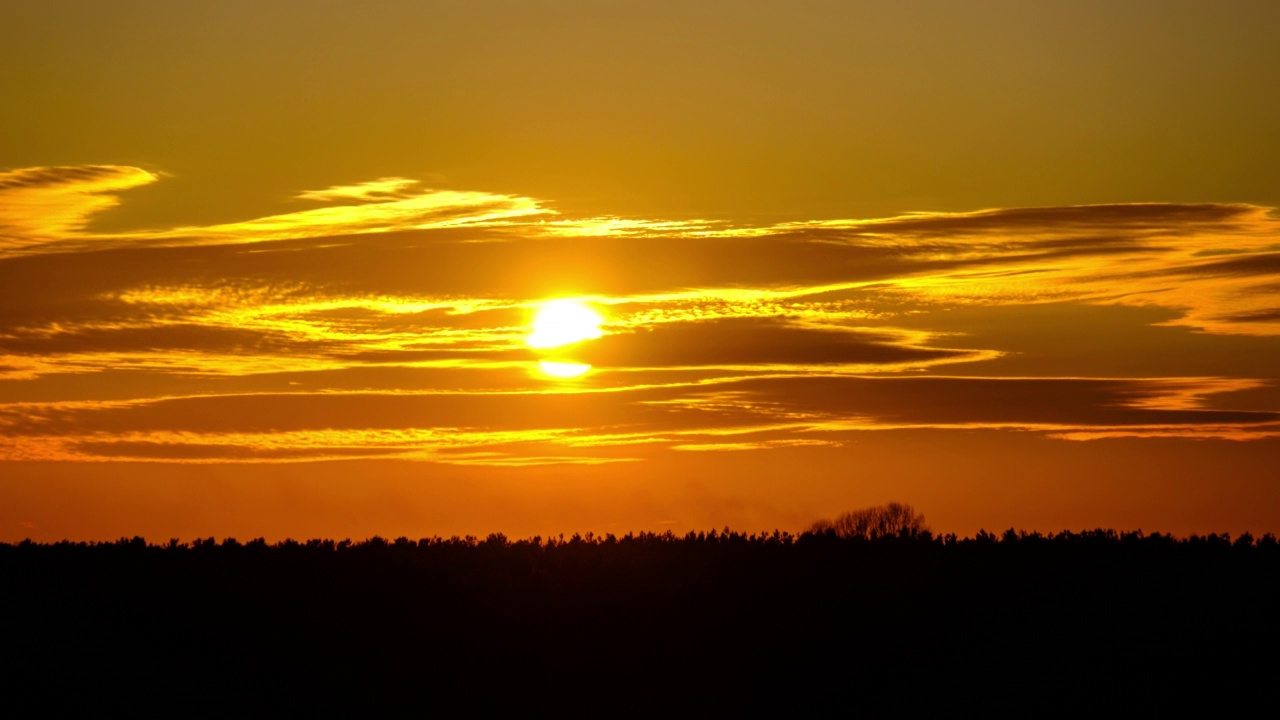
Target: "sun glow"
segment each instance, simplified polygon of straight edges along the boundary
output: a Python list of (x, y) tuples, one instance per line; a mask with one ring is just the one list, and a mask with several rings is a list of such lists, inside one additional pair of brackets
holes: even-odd
[(560, 379), (578, 378), (588, 372), (592, 365), (575, 361), (570, 357), (564, 357), (559, 348), (602, 337), (603, 333), (599, 326), (605, 322), (599, 313), (583, 302), (571, 299), (557, 299), (543, 303), (534, 316), (526, 342), (529, 347), (543, 352), (544, 357), (551, 356), (538, 362), (539, 372), (545, 376)]
[(599, 326), (604, 322), (600, 314), (582, 302), (570, 299), (551, 300), (543, 304), (533, 319), (531, 331), (525, 342), (532, 348), (538, 349), (552, 348), (588, 340), (600, 338), (603, 334)]
[(579, 377), (587, 372), (592, 366), (588, 364), (556, 361), (543, 361), (539, 362), (539, 370), (546, 375), (553, 377), (562, 379)]

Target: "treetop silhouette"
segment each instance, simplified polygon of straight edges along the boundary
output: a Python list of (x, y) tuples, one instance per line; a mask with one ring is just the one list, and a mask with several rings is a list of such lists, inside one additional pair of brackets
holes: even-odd
[(917, 538), (926, 536), (930, 531), (923, 514), (917, 513), (913, 507), (902, 503), (892, 502), (887, 504), (845, 512), (832, 520), (819, 520), (809, 528), (810, 532), (821, 534), (829, 532), (843, 538), (858, 538), (866, 540), (874, 540), (890, 537), (900, 537)]

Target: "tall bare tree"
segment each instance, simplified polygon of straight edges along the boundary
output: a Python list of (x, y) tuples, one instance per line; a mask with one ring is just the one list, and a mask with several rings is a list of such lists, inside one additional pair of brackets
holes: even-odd
[(886, 505), (876, 506), (843, 513), (833, 520), (820, 520), (810, 527), (811, 532), (825, 532), (832, 529), (839, 537), (851, 538), (874, 539), (899, 536), (916, 537), (929, 530), (923, 514), (918, 513), (909, 505), (893, 502)]

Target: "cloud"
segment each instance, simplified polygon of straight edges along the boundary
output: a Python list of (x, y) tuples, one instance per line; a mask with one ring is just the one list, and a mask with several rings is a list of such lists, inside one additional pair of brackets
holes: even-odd
[[(1277, 433), (1274, 353), (1280, 340), (1280, 225), (1268, 208), (1236, 204), (1153, 204), (1001, 209), (865, 220), (823, 220), (750, 227), (715, 221), (559, 217), (540, 201), (515, 195), (423, 189), (412, 179), (393, 177), (299, 193), (294, 200), (325, 205), (229, 223), (110, 234), (88, 230), (92, 214), (117, 202), (114, 193), (158, 178), (137, 168), (94, 166), (11, 171), (0, 181), (0, 424), (9, 458), (186, 462), (278, 462), (361, 457), (504, 465), (623, 461), (675, 450), (753, 450), (839, 442), (869, 430), (993, 428), (1073, 439), (1132, 436), (1260, 438)], [(604, 337), (548, 352), (533, 352), (523, 341), (537, 303), (559, 296), (592, 301), (606, 318)], [(590, 363), (593, 371), (561, 384), (535, 372), (539, 358)]]
[[(790, 297), (860, 292), (880, 308), (895, 302), (937, 305), (1026, 303), (1070, 300), (1168, 307), (1183, 314), (1174, 322), (1217, 333), (1280, 334), (1280, 324), (1267, 319), (1278, 267), (1275, 252), (1280, 226), (1267, 208), (1238, 204), (1133, 204), (985, 210), (971, 213), (918, 213), (886, 219), (806, 221), (759, 227), (735, 227), (725, 223), (597, 218), (557, 218), (539, 201), (514, 195), (417, 189), (415, 180), (394, 177), (303, 192), (299, 197), (329, 206), (216, 225), (107, 235), (82, 231), (86, 213), (116, 199), (98, 193), (156, 179), (137, 168), (43, 168), (7, 173), (14, 197), (0, 196), (0, 217), (25, 217), (25, 229), (9, 245), (12, 252), (100, 252), (91, 258), (37, 263), (24, 276), (56, 277), (62, 274), (129, 289), (140, 282), (202, 288), (228, 277), (250, 285), (304, 284), (321, 292), (343, 291), (409, 296), (422, 295), (501, 298), (521, 302), (565, 292), (618, 299), (650, 296), (669, 301), (679, 296), (739, 302), (748, 291)], [(45, 217), (30, 208), (47, 201), (53, 209)], [(76, 200), (66, 212), (54, 211), (69, 197)]]
[(1233, 315), (1227, 315), (1223, 319), (1230, 322), (1241, 322), (1248, 323), (1252, 322), (1267, 323), (1280, 323), (1280, 308), (1268, 308), (1260, 310), (1249, 312), (1238, 313)]
[(37, 167), (0, 172), (0, 254), (26, 250), (55, 242), (65, 237), (80, 234), (91, 216), (117, 205), (119, 200), (113, 193), (156, 182), (159, 175), (135, 167), (106, 165), (91, 166)]
[(266, 242), (279, 240), (438, 227), (501, 225), (519, 219), (551, 214), (536, 200), (511, 195), (451, 190), (409, 190), (418, 181), (394, 178), (304, 192), (297, 199), (346, 203), (222, 224), (115, 233), (93, 233), (84, 228), (91, 216), (119, 204), (114, 193), (156, 181), (160, 176), (138, 168), (122, 166), (31, 167), (0, 174), (0, 254), (85, 251), (113, 247), (216, 245)]
[(451, 463), (451, 452), (484, 452), (516, 462), (530, 446), (560, 448), (554, 457), (640, 458), (664, 451), (702, 445), (762, 448), (839, 442), (840, 436), (868, 431), (932, 428), (991, 428), (1049, 433), (1066, 438), (1166, 435), (1249, 438), (1275, 435), (1280, 425), (1280, 412), (1206, 408), (1207, 397), (1255, 388), (1257, 382), (1206, 378), (1146, 380), (1047, 378), (1020, 378), (791, 376), (603, 391), (535, 393), (307, 393), (199, 396), (135, 402), (27, 404), (0, 409), (0, 426), (13, 441), (8, 459), (97, 457), (266, 458), (319, 459), (340, 456), (405, 456)]
[(1031, 239), (1042, 233), (1075, 235), (1099, 233), (1106, 235), (1119, 230), (1143, 235), (1162, 236), (1218, 230), (1232, 231), (1242, 223), (1257, 220), (1260, 208), (1246, 204), (1212, 204), (1130, 203), (1116, 204), (1026, 208), (1006, 208), (957, 213), (912, 213), (897, 217), (880, 219), (812, 221), (780, 224), (777, 228), (803, 230), (843, 229), (859, 231), (866, 237), (950, 238), (976, 236)]
[(922, 366), (939, 363), (984, 359), (984, 354), (961, 350), (926, 347), (912, 344), (912, 337), (886, 331), (800, 323), (782, 318), (762, 317), (731, 317), (698, 322), (668, 322), (639, 327), (629, 332), (617, 333), (566, 351), (568, 357), (603, 367), (645, 368), (701, 366), (741, 367), (762, 366), (790, 366), (800, 371), (817, 366), (856, 366), (859, 371), (894, 365)]
[(1226, 259), (1204, 262), (1179, 268), (1179, 272), (1191, 275), (1216, 276), (1245, 276), (1264, 275), (1271, 276), (1280, 275), (1280, 253), (1272, 252), (1262, 252), (1237, 255)]
[[(334, 188), (327, 199), (359, 200), (358, 204), (339, 205), (276, 215), (238, 222), (198, 227), (181, 227), (163, 231), (114, 236), (117, 241), (135, 240), (148, 243), (186, 245), (208, 245), (258, 243), (280, 240), (473, 225), (480, 226), (501, 225), (515, 220), (550, 213), (535, 200), (516, 196), (474, 192), (427, 190), (415, 194), (397, 193), (384, 197), (367, 193), (352, 197), (348, 188)], [(319, 193), (310, 193), (310, 199), (316, 199)]]
[(109, 353), (190, 350), (205, 352), (249, 352), (264, 353), (315, 352), (329, 344), (285, 335), (230, 327), (214, 327), (185, 323), (154, 323), (140, 326), (90, 326), (64, 332), (34, 334), (14, 334), (0, 338), (0, 353), (47, 356), (71, 353)]
[(407, 189), (418, 184), (417, 180), (395, 177), (388, 177), (356, 184), (334, 186), (321, 190), (305, 191), (297, 195), (297, 199), (321, 201), (325, 202), (353, 200), (371, 202), (381, 202), (411, 199), (413, 195)]

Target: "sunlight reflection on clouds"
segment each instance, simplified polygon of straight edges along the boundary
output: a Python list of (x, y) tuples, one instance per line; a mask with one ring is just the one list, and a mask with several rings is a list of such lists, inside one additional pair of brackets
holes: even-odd
[[(401, 457), (435, 462), (511, 464), (621, 461), (672, 450), (750, 450), (839, 442), (850, 433), (897, 428), (1003, 428), (1074, 440), (1121, 436), (1255, 438), (1277, 435), (1276, 407), (1267, 393), (1279, 378), (1265, 359), (1280, 350), (1280, 224), (1268, 208), (1235, 204), (1145, 204), (1006, 209), (744, 227), (721, 222), (559, 217), (542, 201), (512, 195), (427, 189), (397, 177), (303, 192), (296, 199), (326, 206), (219, 225), (98, 234), (86, 229), (91, 216), (118, 203), (115, 193), (161, 179), (158, 174), (122, 165), (19, 169), (0, 174), (0, 426), (13, 439), (3, 451), (8, 459), (143, 459), (160, 462), (282, 462), (345, 457)], [(565, 312), (604, 312), (584, 322), (539, 329), (533, 313), (554, 298), (576, 298)], [(1082, 323), (1032, 342), (1010, 329), (1031, 316)], [(1110, 352), (1131, 335), (1154, 345), (1151, 354)]]

